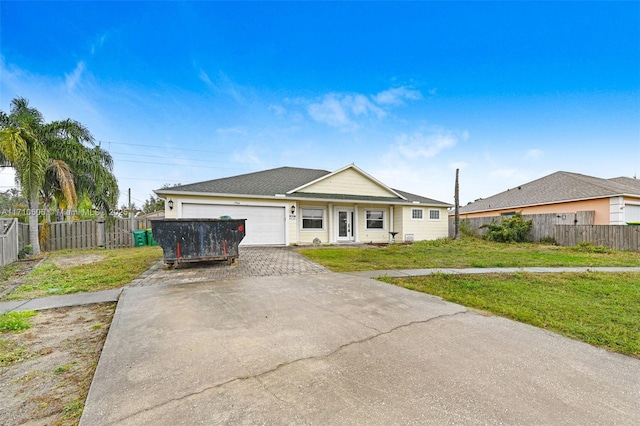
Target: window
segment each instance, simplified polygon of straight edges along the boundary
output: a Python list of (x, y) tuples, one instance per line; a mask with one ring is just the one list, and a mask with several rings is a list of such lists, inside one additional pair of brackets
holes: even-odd
[(412, 219), (422, 220), (423, 218), (423, 209), (412, 209), (411, 214)]
[(440, 210), (429, 210), (429, 219), (432, 220), (440, 220)]
[(302, 229), (323, 229), (323, 209), (306, 209), (302, 208)]
[(366, 211), (366, 229), (384, 229), (384, 212), (380, 210), (372, 210), (370, 211)]

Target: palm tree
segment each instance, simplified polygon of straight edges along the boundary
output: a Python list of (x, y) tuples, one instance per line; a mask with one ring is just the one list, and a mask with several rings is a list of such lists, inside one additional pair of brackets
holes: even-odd
[(35, 255), (41, 251), (38, 236), (38, 216), (41, 196), (47, 206), (54, 200), (63, 201), (70, 207), (74, 207), (78, 198), (78, 193), (89, 197), (97, 209), (104, 212), (115, 208), (118, 195), (117, 182), (113, 174), (113, 161), (110, 155), (95, 144), (94, 140), (89, 131), (81, 124), (73, 120), (55, 121), (46, 124), (42, 115), (37, 109), (29, 107), (27, 99), (15, 97), (12, 101), (9, 115), (0, 110), (0, 165), (14, 167), (16, 171), (16, 179), (28, 201), (30, 242)]

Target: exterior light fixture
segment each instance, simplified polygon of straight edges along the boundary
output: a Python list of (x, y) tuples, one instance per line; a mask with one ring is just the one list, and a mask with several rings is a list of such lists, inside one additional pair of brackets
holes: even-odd
[(291, 210), (290, 210), (292, 215), (295, 214), (295, 209), (296, 211), (295, 205), (293, 205), (291, 206)]
[(168, 203), (169, 209), (172, 210), (173, 210), (174, 204), (173, 200), (169, 200)]

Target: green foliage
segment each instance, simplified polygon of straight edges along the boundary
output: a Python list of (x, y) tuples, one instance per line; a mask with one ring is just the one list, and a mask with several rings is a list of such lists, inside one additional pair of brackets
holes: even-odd
[(477, 235), (477, 229), (473, 228), (470, 223), (470, 220), (466, 219), (461, 219), (459, 223), (461, 236), (462, 235), (469, 237), (476, 237)]
[(544, 237), (539, 240), (540, 245), (541, 244), (548, 245), (557, 245), (557, 241), (552, 237)]
[(520, 213), (515, 213), (512, 217), (503, 219), (502, 223), (496, 223), (494, 222), (486, 225), (487, 230), (486, 237), (490, 241), (511, 243), (516, 242), (526, 242), (532, 226), (532, 220), (525, 220)]
[(32, 254), (33, 250), (33, 249), (32, 245), (28, 244), (29, 245), (25, 245), (22, 249), (21, 248), (18, 254), (18, 259), (25, 259)]
[(577, 246), (573, 247), (573, 251), (574, 250), (578, 252), (593, 253), (601, 253), (603, 254), (610, 253), (613, 251), (601, 245), (597, 246), (593, 245), (593, 243), (589, 242), (580, 242)]
[(371, 270), (437, 268), (500, 267), (549, 267), (636, 266), (640, 264), (640, 253), (627, 251), (611, 251), (605, 256), (595, 251), (579, 251), (572, 247), (563, 247), (531, 243), (517, 243), (509, 244), (497, 243), (478, 238), (469, 238), (464, 236), (460, 240), (444, 239), (432, 241), (420, 241), (410, 245), (391, 245), (384, 247), (374, 247), (362, 248), (326, 247), (311, 249), (298, 249), (298, 252), (336, 272), (345, 272)]
[(383, 281), (444, 298), (449, 301), (543, 328), (611, 350), (640, 358), (640, 309), (640, 273), (605, 273), (589, 272), (585, 273), (563, 273), (533, 274), (529, 273), (470, 275), (437, 274), (429, 276), (406, 278), (384, 278)]
[[(152, 213), (158, 211), (164, 211), (165, 207), (164, 200), (151, 194), (149, 199), (145, 200), (142, 206), (142, 212), (145, 214)], [(176, 184), (171, 184), (165, 183), (160, 189), (166, 189), (181, 185), (180, 183)]]
[(4, 314), (0, 315), (0, 332), (21, 332), (26, 330), (30, 328), (31, 324), (29, 323), (28, 319), (36, 315), (36, 311), (23, 311), (21, 312), (11, 312)]
[[(47, 259), (41, 263), (26, 276), (24, 283), (3, 298), (5, 300), (18, 300), (49, 296), (53, 294), (66, 294), (119, 288), (129, 283), (147, 269), (162, 258), (162, 249), (158, 246), (147, 246), (142, 247), (108, 250), (64, 250), (50, 253)], [(99, 255), (101, 259), (91, 263), (90, 265), (84, 264), (66, 267), (56, 266), (56, 260), (68, 256), (77, 256), (83, 254), (90, 255)]]

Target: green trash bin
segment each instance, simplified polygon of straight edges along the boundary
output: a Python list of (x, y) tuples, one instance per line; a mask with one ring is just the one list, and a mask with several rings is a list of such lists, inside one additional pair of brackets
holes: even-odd
[(152, 229), (150, 228), (146, 230), (146, 234), (147, 242), (149, 246), (156, 246), (158, 245), (153, 238), (152, 233)]
[(146, 230), (133, 230), (134, 247), (139, 247), (147, 245), (147, 234)]

